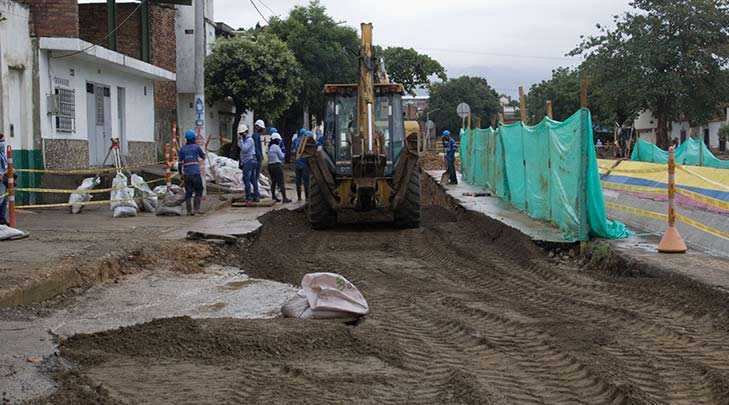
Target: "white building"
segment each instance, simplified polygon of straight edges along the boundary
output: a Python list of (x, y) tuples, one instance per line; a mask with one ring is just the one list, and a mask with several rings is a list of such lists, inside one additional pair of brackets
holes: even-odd
[[(719, 128), (728, 121), (723, 117), (719, 117), (702, 126), (696, 126), (692, 127), (688, 121), (676, 122), (672, 122), (670, 125), (669, 141), (675, 138), (681, 143), (690, 135), (696, 138), (701, 136), (706, 144), (711, 148), (719, 148), (719, 135), (718, 137)], [(652, 143), (656, 143), (656, 138), (655, 131), (657, 127), (657, 120), (650, 111), (644, 111), (634, 120), (634, 126), (640, 138)], [(728, 108), (726, 117), (729, 117), (729, 110)]]

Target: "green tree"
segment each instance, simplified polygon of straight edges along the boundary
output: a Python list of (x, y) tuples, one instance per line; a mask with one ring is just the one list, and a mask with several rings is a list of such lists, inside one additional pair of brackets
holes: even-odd
[(729, 80), (724, 69), (729, 61), (729, 7), (726, 0), (635, 0), (631, 3), (635, 9), (615, 18), (615, 29), (606, 29), (599, 26), (600, 34), (586, 38), (571, 54), (587, 56), (582, 68), (591, 82), (591, 88), (603, 102), (603, 107), (635, 113), (649, 109), (657, 119), (657, 144), (665, 148), (669, 145), (668, 130), (670, 122), (685, 116), (695, 123), (706, 122), (715, 114), (718, 106), (727, 99)]
[(324, 107), (323, 86), (327, 83), (355, 83), (358, 61), (356, 56), (348, 53), (347, 49), (356, 52), (359, 48), (358, 34), (354, 29), (337, 24), (326, 12), (326, 8), (317, 1), (311, 1), (307, 7), (298, 6), (293, 8), (286, 19), (272, 17), (266, 31), (273, 33), (286, 43), (301, 65), (304, 73), (299, 103), (297, 103), (298, 111), (308, 107), (310, 112), (322, 118)]
[(284, 43), (274, 36), (268, 35), (260, 35), (254, 40), (239, 38), (222, 38), (215, 41), (211, 54), (205, 59), (205, 77), (206, 97), (209, 103), (230, 97), (236, 109), (232, 135), (233, 145), (237, 145), (237, 127), (244, 111), (253, 110), (263, 114), (270, 120), (274, 120), (291, 106), (299, 92), (302, 83), (300, 67), (293, 54)]
[(473, 118), (480, 118), (483, 123), (489, 123), (492, 117), (497, 116), (500, 110), (500, 106), (498, 94), (488, 83), (486, 78), (463, 76), (440, 83), (435, 83), (430, 86), (430, 93), (429, 106), (430, 110), (440, 109), (430, 116), (438, 129), (438, 133), (445, 129), (457, 134), (462, 122), (456, 111), (457, 105), (464, 101), (470, 106)]
[(416, 88), (424, 87), (430, 84), (430, 77), (434, 76), (443, 81), (447, 80), (445, 70), (441, 64), (436, 60), (427, 55), (419, 53), (412, 48), (390, 47), (383, 49), (378, 46), (376, 56), (384, 59), (386, 69), (390, 79), (393, 82), (402, 84), (406, 92), (414, 96)]
[(552, 78), (537, 84), (532, 85), (527, 96), (527, 109), (529, 116), (530, 122), (537, 122), (546, 116), (546, 101), (551, 99), (553, 107), (553, 118), (561, 122), (570, 116), (580, 108), (580, 80), (579, 73), (576, 69), (562, 68), (558, 68), (552, 72)]

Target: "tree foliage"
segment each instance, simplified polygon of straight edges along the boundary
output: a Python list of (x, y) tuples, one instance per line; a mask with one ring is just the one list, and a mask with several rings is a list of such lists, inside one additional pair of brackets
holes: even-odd
[(729, 7), (726, 0), (634, 0), (632, 4), (635, 10), (614, 18), (617, 27), (606, 30), (598, 25), (599, 35), (588, 37), (573, 51), (573, 55), (584, 54), (586, 59), (582, 66), (604, 108), (635, 113), (649, 109), (658, 120), (658, 145), (668, 147), (668, 126), (670, 122), (685, 117), (695, 123), (704, 123), (715, 115), (717, 107), (726, 100), (729, 83), (725, 69), (729, 61)]
[(377, 56), (384, 59), (386, 69), (391, 81), (402, 84), (406, 92), (414, 96), (416, 88), (424, 87), (430, 84), (430, 78), (434, 76), (445, 82), (447, 78), (444, 67), (436, 60), (427, 55), (419, 53), (412, 48), (390, 47), (383, 49), (378, 47), (377, 52)]
[(346, 48), (356, 52), (359, 47), (358, 35), (355, 29), (337, 24), (326, 12), (326, 8), (317, 0), (310, 2), (307, 7), (298, 6), (293, 8), (285, 20), (274, 16), (265, 30), (274, 34), (286, 43), (301, 65), (304, 73), (303, 77), (304, 81), (300, 96), (300, 106), (308, 106), (311, 112), (322, 117), (324, 104), (323, 89), (325, 83), (355, 83), (358, 61), (356, 57), (346, 52)]
[(485, 123), (489, 123), (491, 118), (497, 116), (500, 110), (500, 106), (498, 94), (488, 83), (486, 78), (463, 76), (440, 83), (435, 83), (430, 86), (430, 110), (441, 109), (430, 116), (439, 130), (447, 129), (457, 134), (462, 122), (456, 111), (457, 106), (462, 102), (469, 104), (472, 114), (472, 119), (479, 118)]
[(291, 106), (298, 94), (302, 83), (300, 67), (293, 54), (283, 42), (271, 35), (260, 35), (254, 40), (239, 38), (221, 38), (215, 41), (211, 54), (205, 59), (205, 84), (207, 101), (211, 103), (229, 97), (231, 98), (236, 108), (236, 117), (233, 128), (234, 145), (237, 138), (236, 130), (242, 113), (250, 109), (270, 120), (275, 119)]
[(570, 116), (580, 108), (580, 79), (578, 70), (567, 68), (558, 68), (552, 72), (552, 78), (537, 84), (532, 85), (527, 96), (527, 109), (529, 116), (531, 122), (537, 122), (546, 116), (546, 101), (551, 99), (553, 107), (553, 118), (561, 122)]

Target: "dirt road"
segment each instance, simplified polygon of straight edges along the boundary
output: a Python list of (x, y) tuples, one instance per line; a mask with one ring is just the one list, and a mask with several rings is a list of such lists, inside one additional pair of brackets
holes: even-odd
[(302, 213), (281, 211), (265, 215), (261, 235), (242, 255), (242, 268), (252, 276), (298, 284), (303, 273), (318, 271), (338, 271), (358, 286), (370, 303), (371, 315), (355, 325), (290, 319), (254, 320), (172, 318), (91, 335), (76, 335), (61, 345), (61, 354), (80, 366), (58, 376), (63, 386), (47, 403), (450, 403), (626, 403), (729, 404), (729, 299), (724, 295), (676, 280), (617, 275), (619, 271), (600, 273), (547, 257), (547, 253), (504, 227), (466, 213), (460, 216), (441, 208), (428, 208), (422, 229), (398, 230), (376, 226), (349, 226), (326, 232), (310, 231)]

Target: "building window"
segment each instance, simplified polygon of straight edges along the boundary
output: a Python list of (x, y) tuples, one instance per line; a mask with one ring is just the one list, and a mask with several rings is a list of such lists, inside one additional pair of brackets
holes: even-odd
[(55, 91), (58, 101), (58, 108), (56, 116), (56, 130), (59, 132), (71, 133), (75, 132), (75, 91), (71, 89), (56, 86)]

